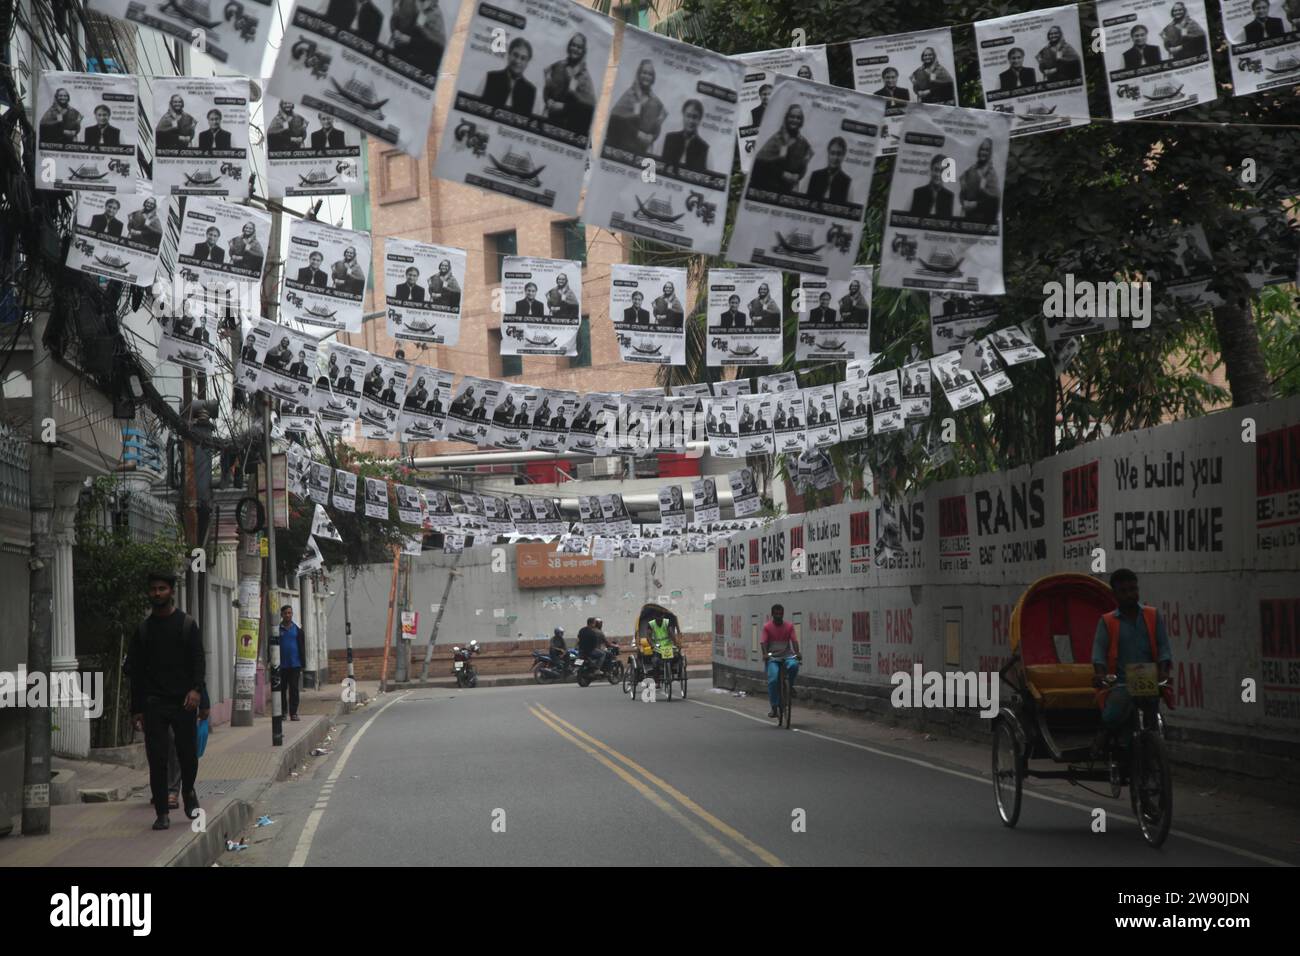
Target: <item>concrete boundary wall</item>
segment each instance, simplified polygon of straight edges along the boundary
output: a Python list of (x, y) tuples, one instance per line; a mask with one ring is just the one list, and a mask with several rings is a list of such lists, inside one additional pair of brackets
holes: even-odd
[[(1300, 752), (1300, 399), (1288, 399), (1108, 438), (1017, 470), (947, 481), (895, 503), (870, 498), (791, 517), (724, 541), (716, 555), (717, 598), (713, 605), (713, 660), (720, 685), (758, 675), (758, 635), (770, 605), (779, 599), (800, 631), (807, 685), (848, 706), (874, 707), (891, 690), (890, 675), (920, 662), (925, 670), (995, 671), (1008, 660), (1011, 610), (1027, 586), (1042, 575), (1064, 571), (1090, 573), (1103, 550), (1106, 573), (1124, 565), (1139, 573), (1142, 598), (1166, 615), (1173, 647), (1176, 708), (1167, 714), (1172, 739), (1293, 760)], [(1243, 701), (1243, 681), (1254, 681), (1255, 702)]]

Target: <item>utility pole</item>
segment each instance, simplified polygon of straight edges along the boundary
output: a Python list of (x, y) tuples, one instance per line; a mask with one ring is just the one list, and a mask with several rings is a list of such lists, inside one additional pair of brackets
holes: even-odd
[[(44, 342), (50, 314), (47, 301), (32, 311), (32, 441), (29, 476), (33, 556), (29, 562), (30, 578), (29, 628), (27, 658), (28, 674), (46, 680), (51, 670), (53, 630), (54, 496), (54, 454), (56, 445), (52, 382), (52, 360)], [(51, 713), (47, 698), (40, 707), (25, 707), (25, 742), (24, 783), (21, 826), (24, 837), (50, 832), (51, 736)]]
[(448, 576), (441, 599), (434, 620), (423, 662), (421, 677), (421, 681), (427, 680), (430, 665), (442, 618), (446, 608), (453, 580), (461, 573), (453, 565), (459, 561), (458, 554), (452, 567), (448, 569)]
[[(275, 500), (272, 464), (273, 460), (271, 429), (271, 396), (264, 389), (262, 396), (263, 457), (266, 486), (265, 508), (268, 542), (268, 586), (265, 602), (268, 625), (270, 668), (272, 731), (273, 746), (283, 746), (283, 717), (281, 705), (280, 647), (278, 625), (277, 590), (277, 557), (274, 508)], [(272, 223), (268, 248), (270, 267), (263, 279), (262, 295), (264, 313), (273, 324), (277, 319), (279, 299), (279, 270), (282, 265), (280, 249), (283, 214), (278, 210), (272, 213)]]

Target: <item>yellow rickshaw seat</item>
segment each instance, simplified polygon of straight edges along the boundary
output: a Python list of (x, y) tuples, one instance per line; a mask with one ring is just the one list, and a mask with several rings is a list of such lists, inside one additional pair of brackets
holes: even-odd
[(1029, 665), (1025, 667), (1026, 678), (1035, 700), (1046, 709), (1096, 709), (1096, 690), (1091, 684), (1094, 672), (1092, 664), (1067, 663)]

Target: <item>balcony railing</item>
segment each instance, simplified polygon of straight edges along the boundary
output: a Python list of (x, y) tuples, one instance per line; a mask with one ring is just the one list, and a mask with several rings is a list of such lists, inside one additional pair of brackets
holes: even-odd
[(29, 437), (21, 432), (0, 423), (0, 506), (21, 511), (30, 511), (29, 484)]

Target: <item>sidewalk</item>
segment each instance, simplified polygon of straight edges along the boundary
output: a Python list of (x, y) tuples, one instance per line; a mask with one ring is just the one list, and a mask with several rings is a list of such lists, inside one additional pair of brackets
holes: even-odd
[[(171, 829), (153, 832), (147, 769), (61, 760), (58, 766), (76, 768), (73, 784), (77, 789), (104, 789), (107, 802), (80, 802), (51, 806), (50, 834), (38, 836), (13, 835), (0, 839), (0, 867), (41, 866), (208, 866), (224, 852), (226, 839), (238, 839), (251, 823), (255, 801), (273, 782), (287, 778), (329, 734), (332, 721), (343, 711), (339, 683), (301, 692), (298, 722), (283, 721), (284, 743), (279, 748), (271, 744), (271, 717), (256, 717), (252, 727), (219, 726), (212, 731), (199, 767), (196, 791), (205, 814), (204, 833), (195, 832), (181, 810), (170, 811)], [(358, 682), (358, 700), (373, 699), (377, 694), (377, 682)], [(110, 799), (128, 793), (127, 799)]]

